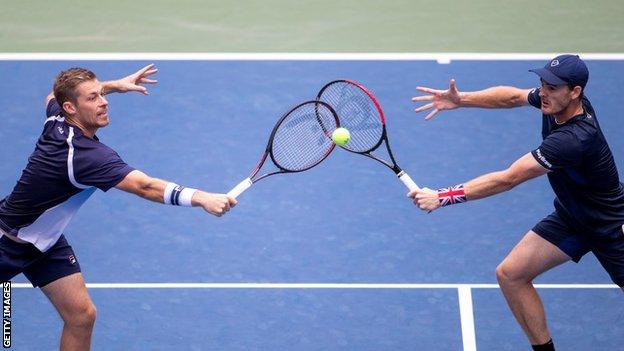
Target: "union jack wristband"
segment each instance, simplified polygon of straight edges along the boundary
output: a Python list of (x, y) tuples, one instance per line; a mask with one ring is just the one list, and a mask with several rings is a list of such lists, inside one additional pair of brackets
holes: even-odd
[(465, 202), (467, 201), (464, 189), (464, 184), (460, 184), (446, 188), (442, 188), (437, 190), (438, 195), (438, 199), (441, 207)]

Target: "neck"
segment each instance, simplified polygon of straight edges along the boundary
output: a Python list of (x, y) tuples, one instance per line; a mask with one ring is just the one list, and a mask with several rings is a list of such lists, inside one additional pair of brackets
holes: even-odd
[(575, 116), (583, 113), (583, 108), (580, 100), (576, 100), (568, 105), (566, 108), (559, 113), (555, 114), (554, 115), (556, 123), (561, 124), (566, 122)]
[(78, 121), (74, 119), (70, 116), (65, 118), (66, 122), (80, 129), (84, 135), (90, 138), (94, 137), (97, 130), (97, 128), (88, 128)]

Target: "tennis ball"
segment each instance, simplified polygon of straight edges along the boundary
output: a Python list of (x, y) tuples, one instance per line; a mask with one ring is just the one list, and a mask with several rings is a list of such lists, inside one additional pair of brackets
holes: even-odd
[(336, 129), (333, 132), (331, 137), (334, 143), (338, 145), (345, 145), (350, 139), (350, 133), (346, 128), (340, 127)]

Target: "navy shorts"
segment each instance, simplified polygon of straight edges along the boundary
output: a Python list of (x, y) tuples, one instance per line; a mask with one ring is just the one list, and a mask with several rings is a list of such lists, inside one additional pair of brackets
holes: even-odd
[(606, 234), (590, 233), (580, 232), (577, 227), (567, 222), (555, 211), (534, 226), (532, 230), (539, 235), (556, 246), (578, 263), (582, 256), (591, 251), (597, 258), (606, 271), (607, 271), (614, 283), (621, 287), (624, 287), (624, 227), (619, 227)]
[(30, 243), (18, 243), (4, 236), (0, 237), (0, 281), (8, 281), (20, 273), (24, 274), (34, 287), (42, 287), (58, 279), (75, 273), (80, 272), (80, 267), (72, 248), (68, 243), (62, 234), (57, 242), (47, 251), (43, 253)]

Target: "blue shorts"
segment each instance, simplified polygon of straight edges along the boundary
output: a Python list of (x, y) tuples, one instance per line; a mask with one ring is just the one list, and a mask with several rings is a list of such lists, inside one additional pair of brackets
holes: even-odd
[(590, 233), (581, 232), (572, 224), (566, 221), (555, 211), (534, 226), (532, 230), (539, 235), (556, 246), (578, 263), (582, 256), (591, 251), (597, 258), (606, 271), (607, 271), (614, 283), (621, 287), (624, 287), (624, 227), (619, 227), (606, 234)]
[(0, 281), (8, 281), (20, 273), (24, 274), (34, 287), (42, 287), (58, 279), (81, 271), (79, 265), (72, 248), (68, 243), (62, 234), (57, 242), (47, 251), (43, 253), (30, 243), (18, 243), (4, 236), (0, 237)]

